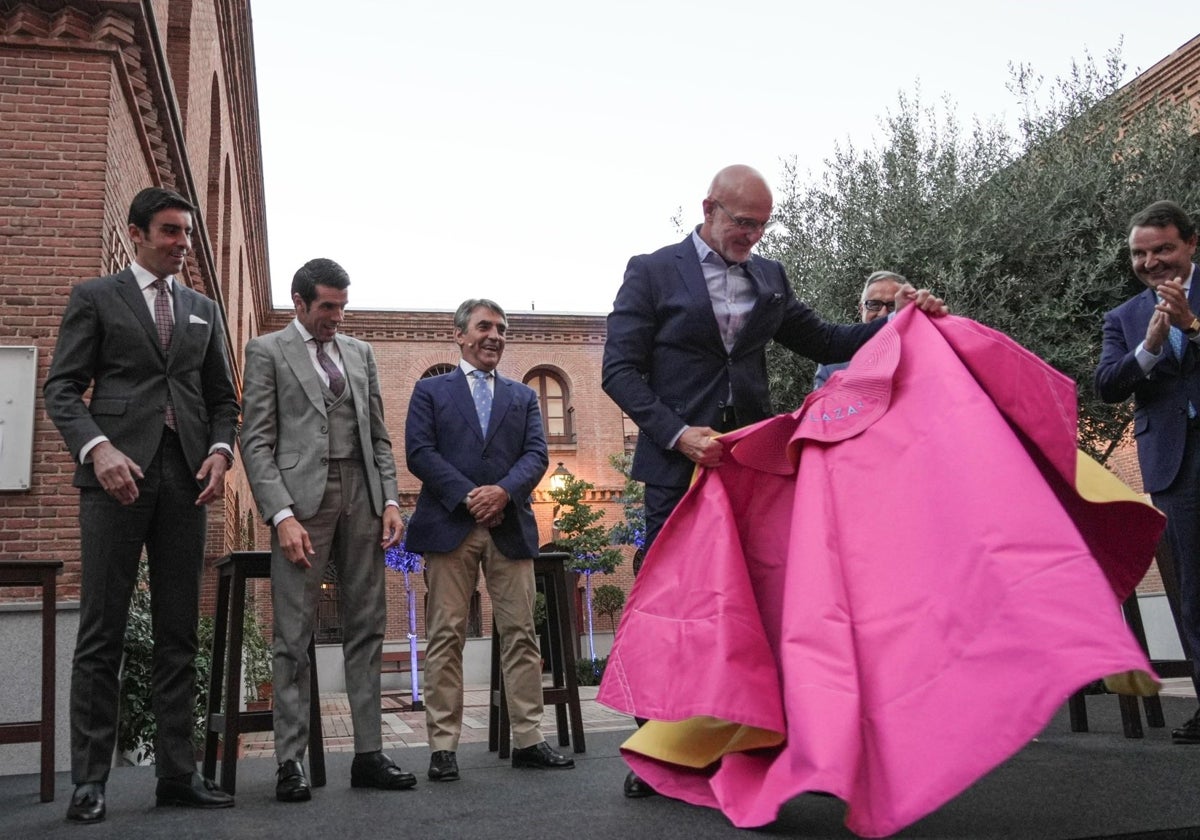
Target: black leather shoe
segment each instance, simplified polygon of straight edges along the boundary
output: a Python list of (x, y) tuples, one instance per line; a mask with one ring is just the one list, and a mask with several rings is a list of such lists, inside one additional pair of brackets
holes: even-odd
[(76, 786), (67, 811), (67, 820), (84, 823), (98, 822), (103, 820), (106, 814), (105, 797), (105, 783), (83, 783)]
[(459, 771), (454, 751), (441, 750), (432, 752), (427, 777), (433, 781), (451, 781), (459, 779)]
[(418, 783), (414, 774), (402, 771), (383, 751), (369, 753), (357, 754), (353, 760), (351, 771), (351, 787), (368, 787), (385, 790), (402, 790), (414, 787)]
[(1179, 744), (1200, 744), (1200, 708), (1191, 718), (1181, 726), (1172, 730), (1172, 738), (1174, 743)]
[(175, 777), (163, 777), (158, 779), (156, 790), (156, 805), (161, 806), (175, 806), (208, 809), (232, 807), (234, 803), (233, 797), (224, 791), (214, 782), (204, 777), (198, 772)]
[(311, 800), (311, 789), (301, 762), (294, 759), (290, 759), (280, 764), (277, 770), (276, 799), (281, 802), (303, 802)]
[(656, 795), (657, 791), (646, 782), (630, 770), (624, 781), (623, 788), (624, 796), (628, 798), (643, 798)]
[(512, 750), (512, 764), (513, 768), (528, 767), (540, 769), (569, 769), (574, 767), (574, 761), (556, 752), (545, 740), (532, 746)]

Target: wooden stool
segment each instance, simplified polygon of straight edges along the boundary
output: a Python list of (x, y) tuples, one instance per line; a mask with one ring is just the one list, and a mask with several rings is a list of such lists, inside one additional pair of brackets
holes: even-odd
[(42, 591), (42, 636), (41, 715), (39, 720), (20, 722), (0, 723), (0, 744), (40, 742), (40, 798), (43, 803), (54, 800), (55, 737), (56, 629), (56, 576), (63, 565), (62, 561), (6, 560), (0, 562), (0, 587), (40, 587)]
[[(221, 558), (215, 565), (218, 575), (218, 584), (203, 770), (204, 777), (215, 779), (216, 762), (220, 748), (221, 772), (220, 787), (231, 795), (236, 793), (236, 768), (240, 734), (273, 730), (273, 711), (248, 712), (238, 709), (242, 676), (242, 648), (246, 595), (246, 580), (252, 578), (270, 578), (270, 551), (235, 551)], [(321, 713), (314, 638), (307, 649), (310, 662), (310, 733), (308, 751), (312, 786), (320, 787), (326, 784), (325, 762), (321, 724)]]
[[(571, 620), (565, 563), (570, 557), (565, 551), (540, 554), (534, 561), (535, 580), (541, 580), (546, 601), (549, 651), (545, 653), (551, 664), (552, 684), (543, 688), (543, 701), (546, 706), (553, 705), (555, 709), (559, 746), (569, 746), (574, 737), (574, 753), (585, 752), (585, 741), (578, 686), (578, 676), (575, 653), (575, 635)], [(490, 751), (497, 751), (502, 760), (511, 755), (511, 730), (506, 695), (500, 664), (500, 638), (493, 621), (488, 743)], [(570, 717), (570, 731), (568, 735), (568, 712)]]

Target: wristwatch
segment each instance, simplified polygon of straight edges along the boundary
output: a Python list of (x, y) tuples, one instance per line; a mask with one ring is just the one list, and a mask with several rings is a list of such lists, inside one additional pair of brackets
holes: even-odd
[(1192, 339), (1200, 335), (1200, 319), (1194, 316), (1189, 326), (1184, 329), (1183, 331), (1188, 338)]

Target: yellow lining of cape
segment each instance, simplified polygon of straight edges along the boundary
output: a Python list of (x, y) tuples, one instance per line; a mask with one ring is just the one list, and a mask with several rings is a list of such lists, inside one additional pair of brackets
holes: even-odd
[(624, 742), (622, 748), (656, 760), (696, 769), (707, 767), (726, 754), (778, 746), (784, 743), (785, 737), (783, 733), (739, 724), (708, 716), (699, 716), (676, 722), (649, 721)]

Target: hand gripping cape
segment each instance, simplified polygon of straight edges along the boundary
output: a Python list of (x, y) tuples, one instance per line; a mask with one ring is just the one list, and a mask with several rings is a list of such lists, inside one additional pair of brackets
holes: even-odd
[(933, 811), (1032, 740), (1072, 692), (1094, 679), (1120, 674), (1124, 690), (1151, 694), (1157, 686), (1147, 659), (1124, 624), (1119, 605), (1146, 572), (1163, 526), (1163, 516), (1078, 449), (1074, 383), (1004, 336), (964, 317), (930, 318), (909, 306), (797, 411), (727, 435), (722, 466), (701, 472), (645, 559), (614, 643), (598, 699), (612, 708), (651, 720), (621, 748), (630, 766), (663, 795), (721, 809), (737, 827), (767, 825), (789, 799), (805, 791), (828, 791), (848, 803), (846, 825), (859, 836), (886, 836)]

